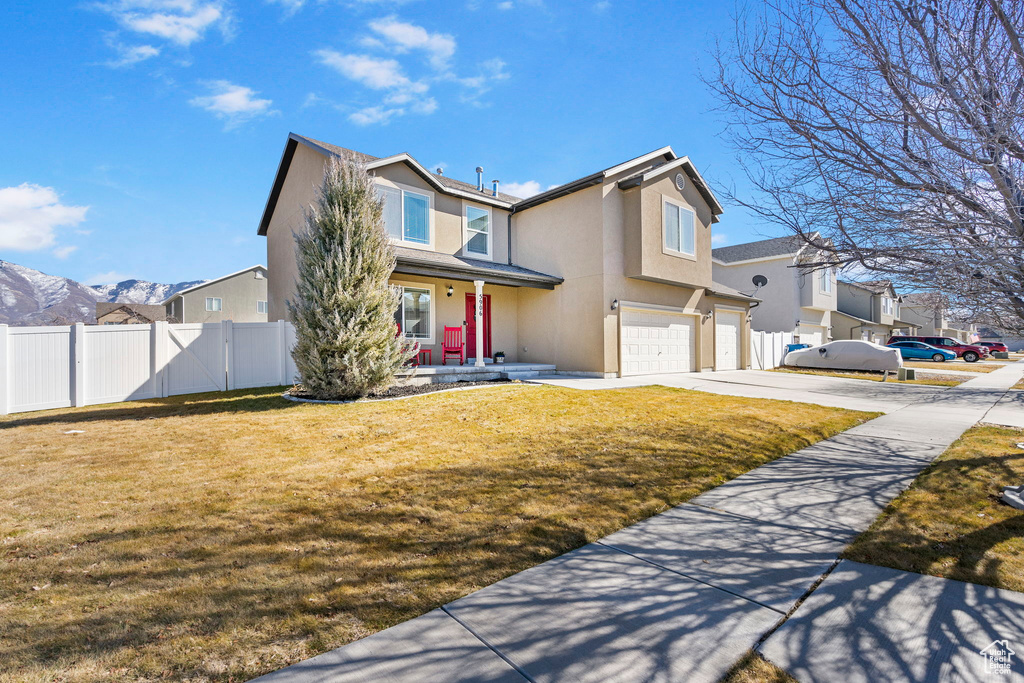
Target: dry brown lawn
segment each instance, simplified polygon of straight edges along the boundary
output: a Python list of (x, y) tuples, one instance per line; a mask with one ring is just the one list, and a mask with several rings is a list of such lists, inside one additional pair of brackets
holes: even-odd
[(982, 363), (977, 362), (973, 363), (968, 363), (960, 359), (942, 362), (916, 361), (904, 361), (904, 366), (908, 367), (940, 371), (943, 370), (953, 370), (963, 372), (988, 373), (998, 369), (1001, 365)]
[[(842, 378), (863, 380), (879, 382), (883, 381), (883, 373), (867, 371), (833, 370), (787, 366), (781, 366), (771, 370), (777, 372), (783, 372), (801, 374), (808, 374)], [(923, 377), (913, 380), (907, 380), (900, 382), (896, 379), (895, 373), (891, 373), (887, 381), (902, 384), (911, 384), (935, 386), (955, 386), (965, 382), (965, 378), (950, 376), (935, 376)]]
[(548, 387), (510, 386), (427, 395), (403, 401), (329, 405), (293, 404), (280, 399), (279, 389), (248, 390), (0, 417), (0, 536), (4, 561), (0, 575), (0, 681), (243, 680), (336, 647), (405, 620), (691, 498), (748, 470), (862, 421), (872, 415), (808, 405), (728, 397), (657, 387), (595, 392)]
[(769, 662), (753, 651), (749, 651), (741, 660), (734, 665), (720, 683), (797, 683), (797, 680), (782, 669)]
[(892, 503), (878, 520), (845, 551), (843, 556), (855, 561), (1024, 592), (1024, 512), (999, 502), (1003, 486), (1024, 484), (1024, 450), (1015, 445), (1024, 441), (1024, 430), (979, 425), (970, 430), (917, 478), (913, 485)]

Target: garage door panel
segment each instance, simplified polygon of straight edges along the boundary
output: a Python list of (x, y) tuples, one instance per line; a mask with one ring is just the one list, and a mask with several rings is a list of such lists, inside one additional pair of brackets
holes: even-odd
[(800, 339), (800, 343), (810, 344), (812, 346), (818, 346), (824, 343), (824, 336), (825, 330), (822, 326), (812, 325), (802, 325), (798, 327), (798, 332)]
[[(631, 309), (624, 309), (622, 313), (621, 328), (622, 345), (620, 351), (621, 370), (623, 375), (633, 375), (672, 372), (691, 372), (696, 369), (695, 326), (694, 317), (690, 315)], [(650, 340), (645, 343), (632, 343), (639, 339)]]

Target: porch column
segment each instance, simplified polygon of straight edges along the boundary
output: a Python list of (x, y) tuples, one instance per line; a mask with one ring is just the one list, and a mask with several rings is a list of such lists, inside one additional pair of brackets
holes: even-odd
[(485, 367), (484, 356), (483, 312), (482, 310), (484, 302), (483, 295), (484, 280), (475, 280), (474, 283), (476, 292), (475, 313), (475, 328), (476, 332), (475, 337), (475, 367)]

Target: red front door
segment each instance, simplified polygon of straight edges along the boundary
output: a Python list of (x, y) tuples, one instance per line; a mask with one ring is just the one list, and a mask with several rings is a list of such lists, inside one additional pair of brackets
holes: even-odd
[[(476, 296), (474, 293), (466, 293), (466, 358), (476, 358), (476, 337), (475, 308), (474, 304)], [(485, 357), (491, 357), (491, 295), (483, 294), (483, 348)]]

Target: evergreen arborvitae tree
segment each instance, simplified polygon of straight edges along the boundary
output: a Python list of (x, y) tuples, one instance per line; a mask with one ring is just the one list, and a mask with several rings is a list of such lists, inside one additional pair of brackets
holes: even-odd
[(386, 390), (394, 381), (394, 373), (419, 350), (398, 337), (394, 314), (401, 302), (400, 291), (387, 283), (397, 261), (383, 222), (382, 201), (377, 197), (371, 177), (353, 160), (332, 159), (327, 165), (316, 202), (305, 214), (306, 229), (296, 235), (297, 289), (295, 300), (287, 302), (298, 340), (292, 353), (304, 392), (315, 399), (348, 399)]

